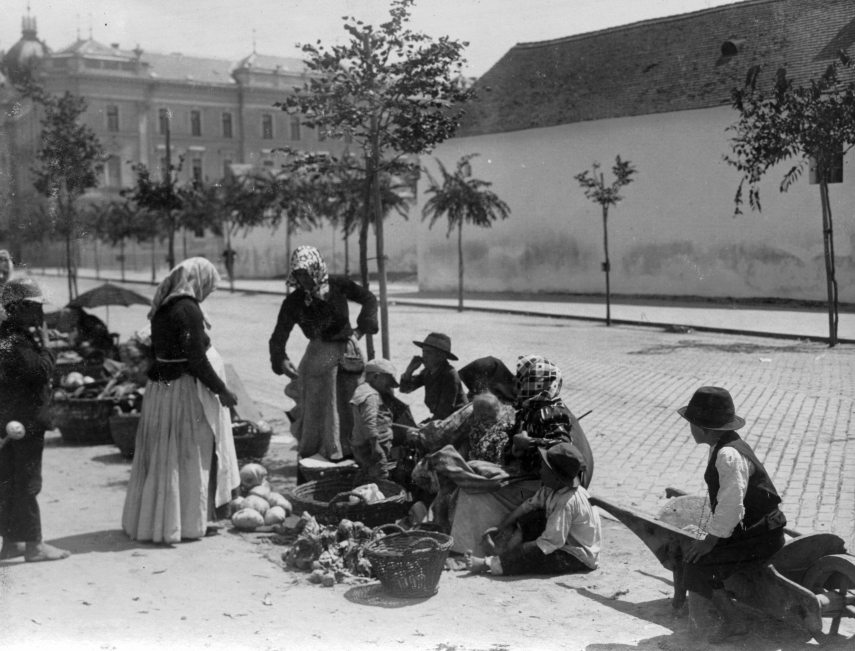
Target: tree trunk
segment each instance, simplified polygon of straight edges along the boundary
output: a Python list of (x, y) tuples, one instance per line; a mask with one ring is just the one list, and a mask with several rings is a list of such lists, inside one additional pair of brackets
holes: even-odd
[[(286, 250), (286, 272), (289, 276), (290, 274), (291, 244), (291, 229), (290, 214), (285, 214)], [(286, 295), (290, 293), (290, 284), (286, 283)]]
[(463, 221), (462, 216), (458, 221), (458, 240), (457, 244), (458, 252), (458, 311), (462, 313), (464, 302), (464, 266), (462, 240), (462, 225)]
[(347, 230), (345, 227), (344, 232), (344, 275), (349, 278), (349, 235)]
[[(369, 213), (365, 213), (361, 222), (359, 234), (359, 259), (361, 282), (363, 287), (370, 290), (368, 263), (368, 238), (370, 222), (369, 221)], [(374, 359), (375, 353), (372, 334), (366, 334), (366, 350), (368, 359)], [(370, 190), (366, 190), (366, 200), (370, 196)], [(370, 206), (370, 201), (363, 202), (366, 207)]]
[(97, 238), (93, 238), (93, 247), (94, 259), (95, 273), (96, 279), (100, 279), (100, 270), (99, 257), (98, 246), (97, 242), (98, 242)]
[[(372, 173), (372, 201), (375, 220), (376, 250), (379, 287), (379, 297), (381, 336), (381, 346), (382, 354), (385, 359), (391, 359), (390, 351), (386, 269), (386, 260), (384, 248), (384, 220), (380, 189), (379, 166), (379, 152), (375, 136), (375, 140), (372, 145), (373, 152)], [(372, 124), (372, 132), (376, 134), (376, 124)]]
[(126, 241), (124, 237), (120, 240), (120, 265), (121, 279), (124, 283), (125, 279), (125, 257), (126, 259), (125, 251)]
[(171, 212), (167, 215), (168, 231), (168, 241), (167, 262), (170, 270), (174, 268), (176, 263), (175, 256), (175, 237), (176, 229), (173, 216), (172, 216)]
[(820, 183), (820, 195), (822, 208), (823, 241), (826, 272), (829, 328), (829, 346), (834, 347), (838, 342), (838, 323), (839, 319), (838, 308), (838, 288), (835, 270), (835, 258), (833, 238), (833, 223), (827, 181), (823, 180)]
[(607, 227), (608, 207), (605, 203), (603, 207), (604, 246), (605, 260), (603, 268), (605, 273), (606, 289), (606, 325), (611, 326), (610, 307), (610, 265), (608, 247), (608, 231)]
[(151, 284), (154, 285), (156, 284), (156, 237), (152, 235), (151, 263)]

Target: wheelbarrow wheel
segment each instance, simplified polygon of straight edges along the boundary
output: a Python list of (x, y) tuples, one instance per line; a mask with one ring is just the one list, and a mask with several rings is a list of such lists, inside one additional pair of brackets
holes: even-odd
[(822, 557), (809, 567), (803, 579), (803, 586), (815, 594), (836, 593), (842, 601), (842, 606), (831, 613), (831, 623), (829, 634), (834, 635), (838, 634), (841, 618), (844, 616), (851, 617), (855, 616), (851, 606), (847, 606), (847, 600), (855, 599), (855, 557), (845, 554), (835, 554)]

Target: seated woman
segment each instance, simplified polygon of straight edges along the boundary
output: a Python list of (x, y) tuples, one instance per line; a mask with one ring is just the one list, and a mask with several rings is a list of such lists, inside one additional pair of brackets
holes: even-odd
[[(580, 478), (581, 485), (587, 488), (593, 475), (594, 461), (588, 440), (574, 415), (561, 399), (560, 394), (563, 382), (560, 369), (541, 356), (530, 355), (519, 358), (515, 382), (517, 412), (510, 438), (506, 440), (503, 457), (503, 468), (508, 477), (496, 487), (484, 486), (474, 490), (459, 485), (449, 509), (452, 536), (454, 540), (452, 550), (461, 553), (471, 550), (479, 557), (485, 554), (481, 538), (482, 532), (501, 523), (510, 512), (535, 493), (540, 485), (539, 474), (542, 457), (539, 449), (548, 448), (559, 442), (570, 442), (580, 451), (585, 463)], [(527, 526), (542, 529), (542, 522), (521, 522), (524, 532)]]
[(106, 325), (99, 317), (88, 313), (82, 308), (77, 306), (67, 305), (61, 312), (59, 322), (59, 329), (68, 333), (70, 345), (86, 359), (99, 358), (113, 358), (117, 357), (113, 338)]
[(408, 441), (418, 449), (420, 453), (432, 453), (450, 444), (461, 452), (464, 457), (468, 457), (469, 441), (479, 433), (472, 433), (473, 424), (478, 420), (474, 418), (474, 401), (477, 394), (491, 393), (499, 402), (497, 421), (508, 426), (512, 425), (514, 418), (513, 404), (515, 395), (514, 376), (501, 360), (491, 356), (477, 359), (461, 368), (458, 374), (467, 389), (469, 402), (444, 419), (431, 421), (409, 434)]

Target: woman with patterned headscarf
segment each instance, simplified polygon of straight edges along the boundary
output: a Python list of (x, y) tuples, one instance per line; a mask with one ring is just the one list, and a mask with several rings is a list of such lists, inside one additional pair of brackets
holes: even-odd
[(135, 453), (122, 518), (123, 529), (134, 540), (168, 543), (204, 537), (209, 521), (216, 519), (216, 508), (227, 504), (240, 482), (229, 411), (238, 401), (224, 382), (225, 368), (206, 331), (210, 326), (200, 305), (216, 288), (220, 276), (213, 264), (204, 258), (195, 257), (178, 264), (157, 288), (150, 311), (152, 350), (155, 360), (150, 369), (135, 445)]
[[(540, 486), (539, 474), (541, 458), (538, 448), (548, 448), (559, 442), (570, 442), (582, 453), (587, 469), (580, 477), (582, 485), (587, 488), (592, 478), (594, 460), (588, 440), (578, 421), (560, 398), (563, 381), (560, 369), (540, 355), (526, 355), (519, 358), (514, 379), (514, 392), (516, 412), (515, 422), (505, 448), (504, 470), (514, 479), (496, 490), (474, 492), (461, 489), (457, 492), (451, 531), (454, 551), (463, 552), (470, 550), (477, 556), (486, 552), (483, 546), (483, 533), (503, 521), (504, 517), (535, 492)], [(543, 519), (536, 513), (520, 522), (521, 526), (517, 534), (525, 538), (529, 535), (538, 535), (543, 529)]]
[(540, 456), (536, 448), (549, 446), (561, 440), (566, 440), (574, 444), (582, 453), (586, 461), (587, 471), (582, 477), (582, 484), (587, 488), (592, 477), (594, 462), (589, 443), (577, 419), (559, 396), (563, 385), (562, 373), (558, 367), (539, 355), (525, 355), (518, 358), (515, 382), (517, 411), (513, 437), (508, 449), (508, 461), (517, 463), (521, 473), (535, 475), (539, 472)]
[[(291, 432), (297, 440), (299, 456), (303, 458), (318, 454), (335, 462), (350, 454), (350, 437), (353, 426), (351, 410), (348, 403), (357, 385), (361, 369), (358, 359), (359, 351), (356, 341), (364, 334), (375, 334), (378, 330), (376, 297), (370, 292), (344, 276), (329, 275), (324, 261), (316, 248), (305, 245), (295, 249), (291, 258), (288, 282), (295, 289), (283, 302), (269, 344), (271, 366), (274, 373), (286, 376), (292, 380), (287, 392), (298, 404), (292, 412)], [(309, 342), (298, 368), (288, 357), (285, 346), (295, 325), (299, 326)], [(356, 328), (352, 328), (349, 315), (348, 300), (361, 305)]]

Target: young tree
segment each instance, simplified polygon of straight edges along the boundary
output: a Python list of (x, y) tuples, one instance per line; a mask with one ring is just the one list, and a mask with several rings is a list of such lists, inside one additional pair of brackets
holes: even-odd
[(617, 204), (622, 198), (620, 194), (620, 189), (633, 181), (632, 177), (637, 171), (629, 161), (623, 161), (618, 154), (612, 169), (614, 180), (610, 185), (606, 185), (603, 174), (600, 170), (600, 162), (593, 162), (591, 172), (587, 170), (574, 176), (584, 190), (585, 196), (592, 201), (599, 204), (602, 209), (605, 260), (602, 265), (606, 281), (606, 325), (611, 326), (610, 307), (610, 265), (608, 245), (608, 228), (607, 223), (609, 207)]
[(165, 236), (167, 243), (167, 264), (171, 270), (176, 264), (175, 251), (175, 235), (180, 223), (180, 211), (184, 206), (183, 195), (177, 190), (172, 173), (180, 170), (181, 163), (177, 166), (167, 163), (168, 171), (165, 170), (163, 179), (153, 178), (151, 173), (145, 165), (141, 164), (134, 165), (135, 183), (133, 188), (123, 190), (122, 194), (133, 202), (141, 213), (145, 213), (151, 221), (151, 226), (154, 233), (152, 237), (152, 246), (154, 251), (155, 239)]
[(150, 231), (150, 224), (151, 220), (128, 201), (112, 201), (105, 204), (94, 205), (89, 214), (90, 219), (86, 224), (95, 237), (114, 246), (118, 245), (120, 249), (119, 258), (122, 282), (125, 280), (125, 265), (126, 261), (125, 250), (127, 239), (134, 239), (138, 241), (149, 239), (152, 235)]
[(41, 121), (40, 144), (33, 169), (35, 188), (48, 199), (52, 220), (56, 230), (65, 239), (65, 253), (68, 278), (69, 301), (77, 295), (76, 262), (72, 243), (79, 235), (79, 225), (77, 221), (77, 200), (88, 190), (97, 186), (99, 173), (103, 165), (104, 151), (94, 131), (80, 120), (87, 107), (85, 98), (67, 92), (59, 97), (35, 91), (32, 96), (44, 109), (44, 116)]
[(832, 213), (828, 185), (836, 172), (841, 172), (842, 157), (855, 143), (855, 86), (850, 73), (848, 82), (844, 83), (840, 78), (841, 69), (852, 72), (852, 60), (842, 52), (839, 61), (832, 62), (818, 79), (814, 79), (804, 86), (796, 86), (783, 69), (778, 70), (773, 88), (766, 90), (758, 83), (760, 68), (755, 66), (749, 71), (744, 87), (732, 90), (732, 105), (739, 113), (739, 120), (729, 128), (736, 134), (732, 141), (733, 155), (724, 158), (742, 174), (735, 198), (736, 214), (741, 214), (744, 186), (748, 186), (748, 200), (752, 209), (760, 210), (759, 183), (764, 174), (778, 164), (795, 159), (795, 163), (784, 175), (779, 187), (783, 193), (800, 177), (806, 167), (813, 161), (820, 196), (829, 324), (829, 346), (836, 346), (838, 339), (838, 287), (836, 279)]
[(278, 104), (283, 110), (302, 116), (303, 123), (329, 137), (350, 136), (361, 149), (365, 170), (366, 222), (370, 212), (374, 216), (382, 330), (381, 335), (383, 356), (389, 357), (388, 315), (380, 176), (392, 162), (404, 155), (425, 153), (454, 134), (462, 114), (462, 105), (472, 93), (461, 81), (462, 51), (466, 44), (447, 37), (433, 38), (409, 29), (410, 10), (415, 0), (392, 0), (389, 21), (376, 27), (351, 17), (344, 17), (344, 28), (348, 39), (344, 44), (326, 47), (322, 43), (302, 45), (309, 71), (306, 83)]
[(453, 173), (450, 173), (440, 160), (436, 160), (442, 176), (442, 182), (438, 183), (426, 169), (429, 182), (426, 194), (431, 195), (423, 207), (423, 219), (430, 218), (430, 228), (443, 215), (447, 215), (448, 223), (447, 238), (455, 228), (457, 229), (458, 267), (458, 311), (463, 311), (464, 273), (462, 234), (463, 223), (467, 222), (478, 227), (491, 227), (494, 221), (507, 218), (510, 214), (510, 210), (506, 203), (488, 188), (493, 184), (472, 177), (471, 160), (479, 154), (469, 154), (460, 158)]

